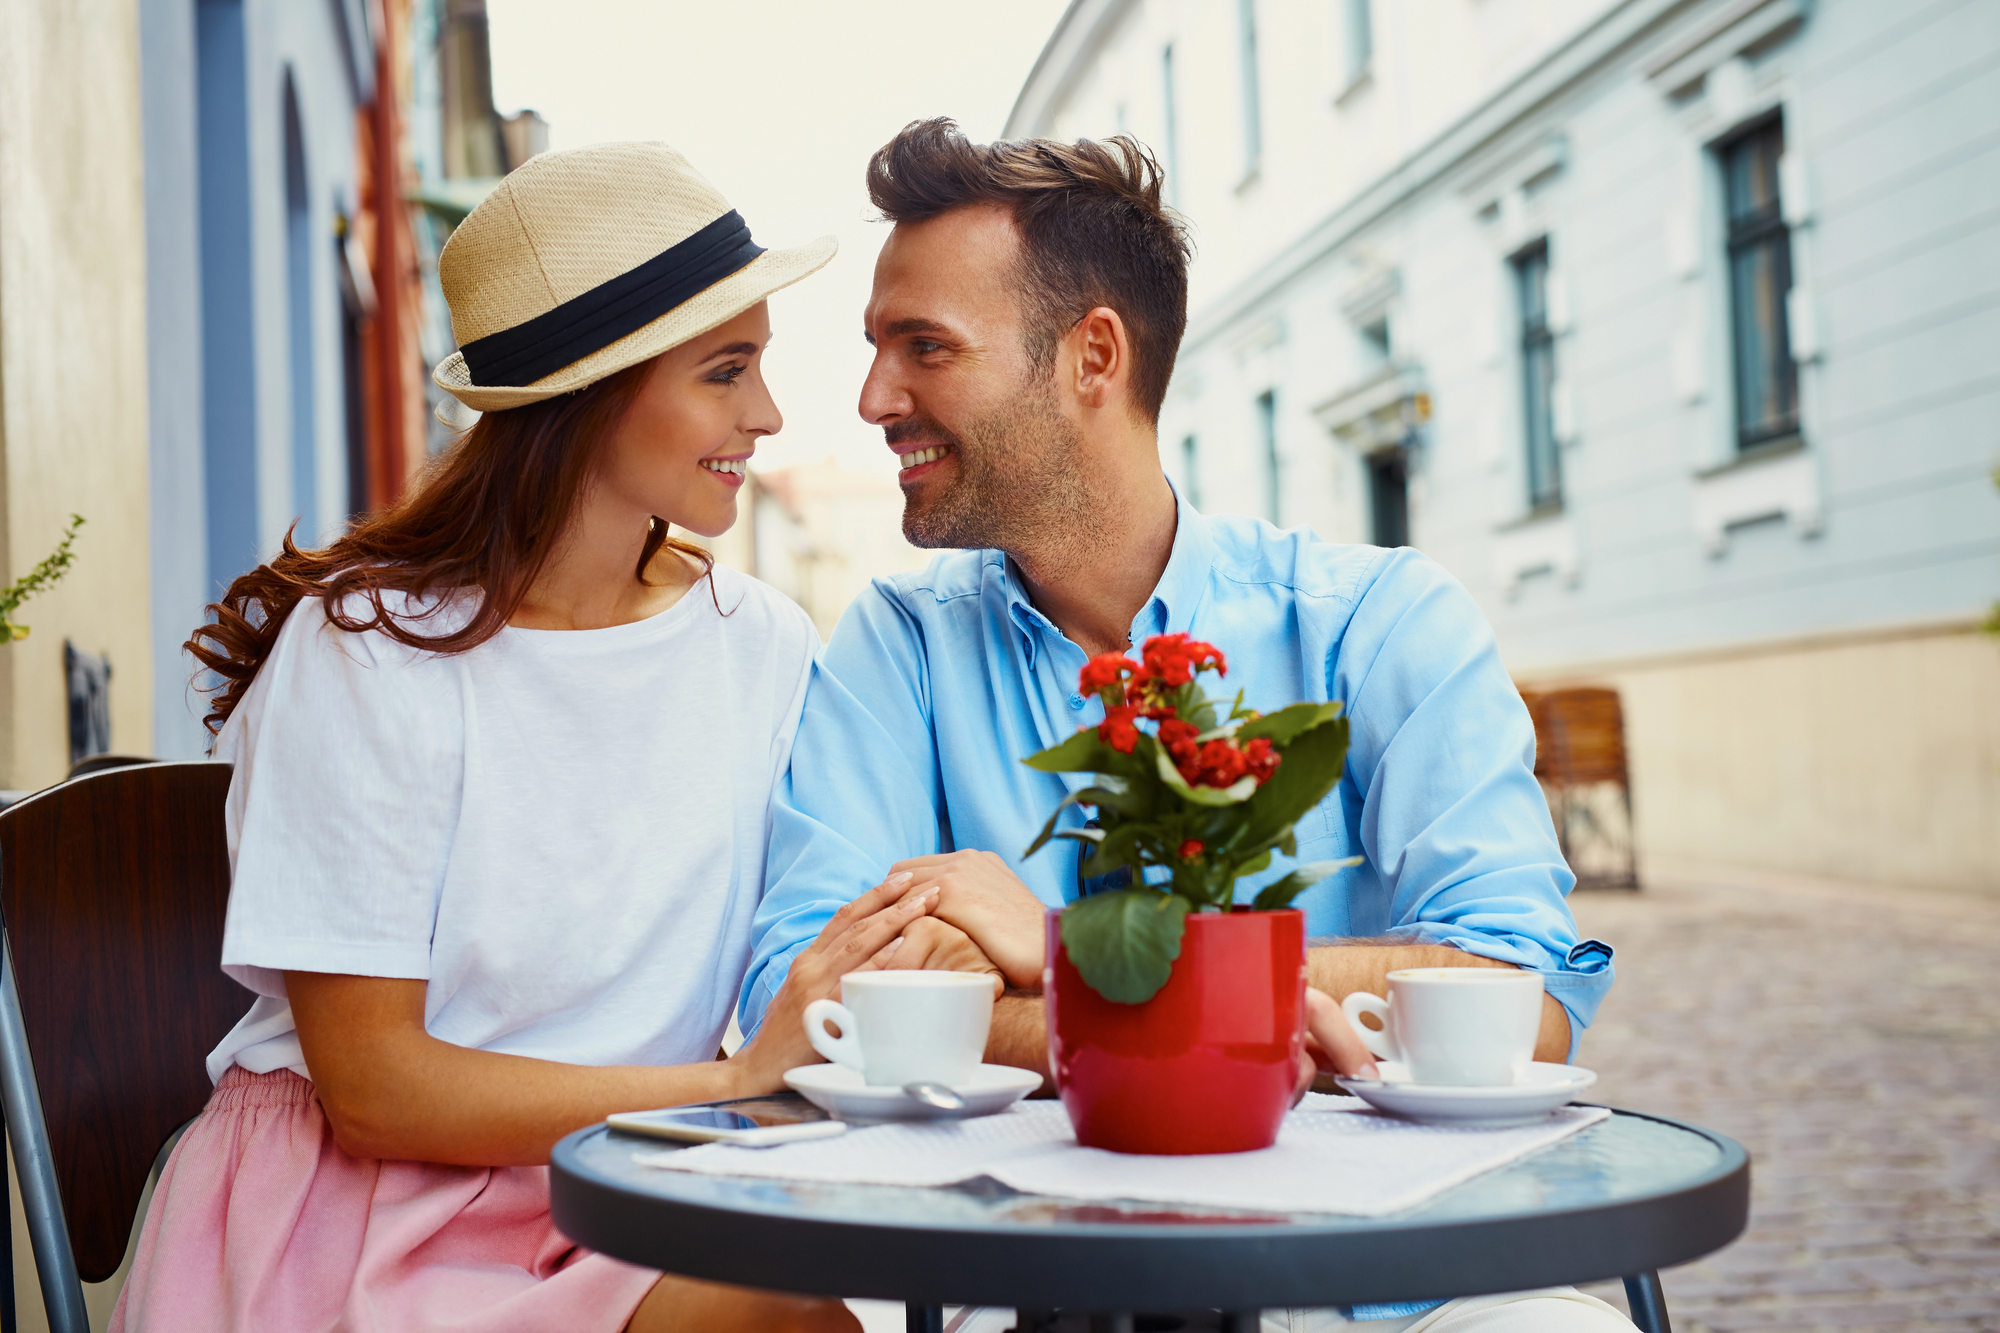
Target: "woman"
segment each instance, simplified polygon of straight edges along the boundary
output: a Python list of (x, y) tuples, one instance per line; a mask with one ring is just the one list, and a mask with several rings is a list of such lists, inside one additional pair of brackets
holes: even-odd
[(663, 1276), (575, 1248), (550, 1226), (545, 1163), (555, 1140), (612, 1112), (771, 1091), (810, 1054), (799, 1015), (929, 908), (885, 883), (834, 922), (793, 969), (776, 1018), (730, 1059), (714, 1058), (748, 954), (772, 786), (783, 772), (818, 638), (798, 607), (666, 534), (670, 523), (710, 536), (730, 527), (747, 458), (782, 422), (761, 377), (769, 294), (824, 265), (835, 243), (765, 253), (721, 197), (664, 144), (622, 144), (538, 157), (512, 175), (460, 226), (441, 256), (440, 274), (463, 350), (437, 369), (436, 382), (484, 415), (435, 467), (416, 495), (319, 552), (294, 549), (236, 581), (189, 646), (223, 682), (210, 714), (218, 756), (235, 764), (227, 810), (234, 874), (222, 965), (260, 998), (209, 1059), (218, 1090), (163, 1172), (113, 1327), (140, 1330), (516, 1330), (857, 1329), (844, 1306)]

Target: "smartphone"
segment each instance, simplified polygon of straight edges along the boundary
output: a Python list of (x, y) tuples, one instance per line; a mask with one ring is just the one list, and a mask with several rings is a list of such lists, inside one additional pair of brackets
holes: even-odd
[(756, 1114), (755, 1109), (721, 1102), (607, 1116), (607, 1125), (618, 1131), (686, 1142), (717, 1142), (748, 1147), (763, 1147), (802, 1140), (829, 1137), (845, 1133), (846, 1123), (829, 1119), (809, 1119)]

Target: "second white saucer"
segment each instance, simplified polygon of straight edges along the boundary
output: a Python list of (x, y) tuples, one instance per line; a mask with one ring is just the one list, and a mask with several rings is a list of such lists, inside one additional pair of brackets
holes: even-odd
[(1007, 1066), (981, 1064), (970, 1079), (952, 1087), (967, 1103), (962, 1110), (944, 1111), (909, 1097), (900, 1087), (868, 1085), (859, 1071), (842, 1065), (828, 1063), (795, 1067), (784, 1075), (785, 1084), (842, 1121), (859, 1122), (960, 1119), (992, 1114), (1003, 1110), (1041, 1085), (1041, 1075)]
[(1375, 1080), (1340, 1077), (1334, 1080), (1342, 1087), (1380, 1110), (1422, 1122), (1473, 1127), (1492, 1127), (1532, 1123), (1571, 1101), (1597, 1081), (1593, 1071), (1569, 1065), (1538, 1062), (1531, 1064), (1519, 1083), (1507, 1086), (1477, 1087), (1417, 1084), (1409, 1081), (1405, 1069), (1394, 1062), (1378, 1062), (1382, 1078)]

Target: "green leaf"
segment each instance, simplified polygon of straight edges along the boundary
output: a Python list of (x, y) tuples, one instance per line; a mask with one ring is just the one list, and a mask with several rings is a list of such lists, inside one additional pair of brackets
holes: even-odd
[(1123, 866), (1129, 866), (1137, 879), (1142, 867), (1137, 844), (1146, 831), (1146, 826), (1138, 823), (1121, 822), (1104, 830), (1104, 836), (1096, 841), (1096, 846), (1084, 859), (1081, 872), (1086, 878), (1095, 878), (1112, 872)]
[(1184, 799), (1200, 805), (1219, 806), (1237, 804), (1249, 799), (1258, 790), (1255, 778), (1247, 776), (1228, 788), (1219, 789), (1205, 786), (1190, 786), (1181, 775), (1165, 750), (1161, 748), (1157, 753), (1157, 767), (1160, 778), (1167, 786)]
[(1253, 903), (1254, 910), (1278, 910), (1288, 907), (1298, 895), (1337, 871), (1361, 863), (1362, 857), (1350, 857), (1342, 860), (1312, 863), (1302, 866), (1287, 876), (1266, 886), (1259, 893)]
[(1138, 813), (1128, 788), (1123, 780), (1112, 775), (1105, 775), (1104, 781), (1072, 792), (1060, 802), (1034, 841), (1023, 853), (1023, 858), (1033, 855), (1057, 835), (1056, 826), (1062, 810), (1072, 805), (1085, 804), (1106, 808), (1126, 814)]
[(1100, 739), (1095, 727), (1085, 727), (1062, 742), (1021, 760), (1026, 766), (1047, 772), (1101, 772), (1114, 771), (1106, 757), (1118, 753)]
[(1348, 720), (1338, 717), (1297, 735), (1283, 751), (1283, 758), (1274, 775), (1250, 798), (1244, 824), (1233, 848), (1239, 855), (1276, 845), (1291, 832), (1293, 825), (1332, 791), (1342, 774), (1348, 734)]
[(1243, 725), (1237, 736), (1239, 743), (1247, 744), (1250, 740), (1265, 736), (1280, 750), (1290, 745), (1296, 737), (1341, 716), (1343, 704), (1337, 700), (1320, 704), (1300, 703), (1253, 720)]
[(1256, 856), (1234, 868), (1233, 877), (1241, 877), (1257, 874), (1269, 868), (1272, 857), (1271, 849), (1266, 849)]
[(1088, 985), (1113, 1003), (1136, 1004), (1151, 999), (1166, 983), (1180, 951), (1188, 902), (1183, 897), (1147, 888), (1136, 888), (1098, 894), (1074, 902), (1063, 910), (1060, 920), (1061, 939), (1068, 956)]

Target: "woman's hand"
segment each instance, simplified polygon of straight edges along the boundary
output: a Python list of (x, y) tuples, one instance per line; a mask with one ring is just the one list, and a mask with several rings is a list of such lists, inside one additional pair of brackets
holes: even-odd
[(835, 997), (841, 977), (851, 972), (877, 969), (875, 958), (910, 925), (927, 915), (937, 897), (935, 891), (904, 896), (912, 876), (900, 872), (838, 910), (813, 943), (793, 961), (785, 980), (757, 1032), (730, 1060), (742, 1084), (740, 1095), (755, 1095), (780, 1088), (785, 1070), (820, 1060), (805, 1035), (804, 1010), (815, 1000)]

